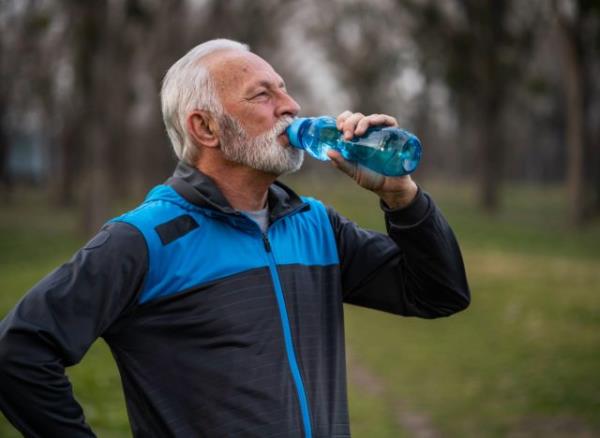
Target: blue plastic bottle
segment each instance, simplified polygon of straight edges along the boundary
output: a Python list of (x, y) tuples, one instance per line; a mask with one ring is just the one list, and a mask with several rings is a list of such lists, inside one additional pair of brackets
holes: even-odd
[(418, 138), (414, 135), (401, 129), (393, 127), (370, 127), (364, 135), (348, 140), (344, 139), (342, 132), (337, 129), (335, 118), (324, 116), (311, 118), (296, 118), (287, 129), (287, 135), (292, 146), (305, 150), (314, 157), (324, 161), (328, 160), (327, 151), (333, 149), (340, 152), (345, 159), (358, 163), (378, 173), (388, 176), (400, 176), (412, 173), (418, 166), (421, 156), (422, 147)]

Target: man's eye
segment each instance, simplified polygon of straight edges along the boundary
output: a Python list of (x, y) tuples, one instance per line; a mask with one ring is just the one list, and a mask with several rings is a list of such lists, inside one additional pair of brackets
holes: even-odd
[(265, 91), (263, 91), (258, 93), (253, 97), (255, 98), (259, 98), (268, 96), (268, 93)]

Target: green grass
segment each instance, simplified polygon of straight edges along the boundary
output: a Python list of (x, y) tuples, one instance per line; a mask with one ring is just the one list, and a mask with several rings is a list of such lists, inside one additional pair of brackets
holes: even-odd
[(600, 344), (600, 296), (598, 288), (600, 276), (594, 263), (569, 261), (536, 256), (518, 257), (499, 253), (470, 251), (466, 258), (474, 301), (467, 312), (447, 319), (432, 321), (399, 318), (352, 307), (347, 308), (348, 342), (361, 354), (366, 364), (382, 376), (390, 385), (389, 391), (397, 397), (409, 402), (414, 409), (428, 413), (445, 436), (504, 436), (532, 415), (553, 418), (561, 414), (576, 418), (590, 427), (599, 425), (600, 399), (600, 354), (597, 349)]
[[(385, 399), (397, 400), (413, 411), (425, 414), (444, 437), (547, 436), (574, 436), (578, 433), (600, 437), (600, 321), (600, 221), (595, 222), (578, 231), (566, 226), (563, 190), (555, 187), (508, 186), (504, 192), (502, 212), (494, 217), (477, 211), (474, 189), (463, 184), (425, 184), (425, 190), (432, 194), (453, 227), (463, 249), (473, 300), (467, 311), (449, 318), (431, 321), (398, 317), (346, 305), (347, 342), (369, 368), (388, 383)], [(376, 198), (345, 180), (327, 175), (296, 182), (304, 193), (313, 193), (362, 225), (383, 232), (383, 225)], [(390, 411), (364, 405), (356, 415), (384, 422)], [(373, 429), (361, 436), (388, 436)], [(570, 433), (560, 428), (566, 424), (570, 426)], [(353, 410), (358, 408), (355, 398), (351, 403)]]
[[(511, 186), (505, 190), (502, 214), (489, 218), (474, 207), (474, 191), (466, 185), (425, 184), (452, 225), (463, 248), (473, 299), (470, 309), (453, 317), (432, 321), (398, 317), (351, 306), (346, 306), (347, 342), (353, 354), (379, 381), (381, 388), (374, 392), (360, 382), (351, 381), (349, 389), (353, 436), (375, 438), (414, 436), (414, 425), (406, 424), (406, 412), (425, 418), (430, 426), (446, 437), (559, 436), (600, 436), (600, 235), (600, 222), (593, 223), (578, 232), (564, 225), (564, 197), (561, 189)], [(29, 287), (72, 254), (87, 239), (74, 236), (75, 211), (54, 212), (34, 197), (26, 196), (23, 202), (0, 211), (0, 276), (3, 288), (0, 297), (0, 318), (6, 313)], [(118, 374), (105, 343), (97, 342), (79, 365), (69, 369), (69, 375), (91, 425), (101, 437), (130, 436)], [(376, 197), (354, 186), (351, 180), (325, 172), (287, 179), (299, 192), (320, 198), (367, 228), (384, 229)], [(19, 436), (0, 416), (0, 437)]]
[[(69, 259), (72, 254), (87, 240), (75, 233), (78, 216), (75, 210), (55, 211), (49, 208), (40, 196), (25, 192), (19, 196), (23, 201), (2, 209), (0, 216), (0, 275), (3, 292), (0, 296), (0, 319), (16, 304), (21, 295), (52, 270)], [(73, 385), (76, 398), (82, 404), (86, 417), (99, 437), (129, 437), (130, 432), (118, 373), (109, 350), (104, 341), (99, 340), (90, 349), (80, 364), (66, 370)], [(21, 437), (8, 423), (4, 417), (0, 415), (0, 438)]]

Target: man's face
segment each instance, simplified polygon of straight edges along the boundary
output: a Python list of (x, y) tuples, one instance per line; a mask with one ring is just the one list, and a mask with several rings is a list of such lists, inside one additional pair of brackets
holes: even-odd
[(219, 122), (222, 131), (221, 142), (221, 149), (226, 159), (277, 175), (294, 171), (300, 167), (303, 157), (303, 151), (291, 147), (285, 134), (285, 129), (297, 114), (300, 108), (293, 98), (288, 95), (282, 79), (267, 62), (252, 53), (237, 51), (224, 51), (216, 54), (208, 66), (225, 113)]

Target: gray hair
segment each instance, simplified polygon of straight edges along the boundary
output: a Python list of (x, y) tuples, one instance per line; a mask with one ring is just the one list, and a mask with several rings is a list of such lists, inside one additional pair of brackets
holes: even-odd
[(198, 45), (192, 49), (170, 67), (163, 80), (160, 94), (163, 120), (174, 151), (178, 158), (190, 164), (195, 164), (197, 157), (197, 149), (192, 142), (186, 128), (186, 120), (189, 113), (196, 109), (205, 110), (217, 116), (223, 115), (223, 109), (208, 69), (199, 62), (209, 54), (222, 50), (235, 50), (250, 51), (249, 46), (239, 42), (227, 39), (214, 39)]

